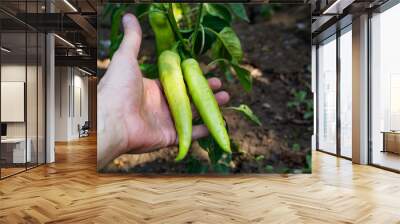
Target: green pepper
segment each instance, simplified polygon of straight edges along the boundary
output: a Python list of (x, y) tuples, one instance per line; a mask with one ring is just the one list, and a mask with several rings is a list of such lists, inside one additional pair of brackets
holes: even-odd
[(153, 31), (155, 35), (157, 54), (158, 55), (159, 55), (165, 50), (170, 50), (173, 46), (175, 43), (175, 36), (167, 16), (166, 14), (160, 11), (153, 11), (149, 13), (149, 21)]
[(180, 161), (185, 157), (191, 144), (192, 132), (192, 114), (190, 102), (186, 89), (180, 65), (181, 60), (178, 54), (172, 51), (166, 50), (161, 53), (158, 60), (159, 77), (173, 118), (179, 141), (179, 152), (176, 161)]
[(226, 128), (225, 123), (217, 102), (209, 85), (207, 80), (204, 76), (200, 67), (198, 63), (195, 59), (190, 58), (183, 61), (181, 65), (183, 71), (184, 79), (186, 83), (193, 102), (197, 109), (203, 121), (207, 127), (213, 137), (221, 148), (227, 153), (231, 153), (230, 143), (230, 139)]

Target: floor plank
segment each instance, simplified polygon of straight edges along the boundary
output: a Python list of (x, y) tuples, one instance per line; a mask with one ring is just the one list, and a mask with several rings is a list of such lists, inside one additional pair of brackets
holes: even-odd
[(67, 143), (58, 143), (56, 147), (56, 163), (40, 167), (0, 181), (0, 223), (174, 223), (400, 223), (400, 175), (368, 166), (353, 165), (351, 162), (318, 152), (313, 153), (313, 175), (259, 175), (232, 177), (171, 177), (107, 174), (96, 174), (96, 138), (90, 137), (78, 141)]

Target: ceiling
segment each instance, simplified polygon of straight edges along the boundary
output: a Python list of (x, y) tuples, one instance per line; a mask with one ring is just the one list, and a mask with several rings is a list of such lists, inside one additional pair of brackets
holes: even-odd
[(1, 33), (1, 45), (6, 49), (11, 51), (9, 52), (1, 51), (2, 57), (2, 62), (5, 63), (20, 64), (25, 64), (25, 62), (30, 63), (36, 64), (38, 57), (41, 58), (44, 56), (44, 35), (36, 33)]
[[(95, 60), (97, 56), (96, 52), (97, 44), (97, 29), (97, 0), (92, 0), (0, 0), (0, 29), (2, 33), (2, 45), (13, 51), (7, 53), (7, 57), (15, 61), (24, 59), (27, 54), (29, 59), (36, 54), (37, 49), (36, 39), (32, 42), (31, 40), (33, 36), (28, 32), (40, 33), (49, 32), (56, 33), (55, 44), (56, 64), (62, 64), (80, 66), (79, 62), (94, 70), (96, 65)], [(2, 51), (2, 56), (6, 53)]]

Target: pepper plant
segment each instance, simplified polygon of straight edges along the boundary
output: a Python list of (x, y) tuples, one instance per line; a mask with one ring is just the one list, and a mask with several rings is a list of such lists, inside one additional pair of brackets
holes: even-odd
[[(182, 59), (191, 58), (206, 64), (210, 67), (218, 67), (228, 80), (233, 80), (236, 76), (244, 90), (251, 91), (252, 87), (252, 79), (249, 71), (241, 65), (243, 58), (243, 52), (240, 40), (232, 27), (232, 23), (236, 20), (240, 20), (249, 22), (244, 5), (240, 3), (199, 3), (195, 4), (185, 3), (155, 3), (151, 4), (109, 4), (105, 5), (103, 16), (111, 16), (111, 25), (109, 54), (110, 58), (118, 48), (122, 40), (123, 34), (121, 27), (121, 20), (123, 15), (128, 12), (135, 14), (138, 19), (142, 22), (148, 22), (149, 15), (155, 12), (162, 14), (172, 31), (174, 36), (172, 46), (165, 46), (165, 44), (157, 42), (157, 47), (173, 48), (179, 55)], [(211, 170), (215, 172), (229, 172), (229, 164), (232, 159), (232, 154), (226, 154), (216, 142), (214, 138), (210, 136), (199, 141), (199, 145), (208, 152), (211, 164)], [(141, 63), (140, 67), (144, 75), (149, 78), (159, 78), (158, 74), (159, 70), (157, 64)], [(239, 107), (232, 107), (226, 108), (241, 112), (250, 120), (260, 125), (260, 121), (254, 114), (249, 107), (244, 104)], [(195, 158), (191, 157), (187, 161), (189, 165), (188, 172), (204, 172), (210, 168), (196, 168), (190, 167), (190, 164), (200, 165)], [(152, 28), (154, 33), (171, 32), (168, 30), (158, 31), (152, 23)], [(238, 148), (232, 141), (232, 151)], [(205, 74), (211, 77), (215, 73)], [(199, 120), (194, 123), (203, 123)], [(161, 53), (157, 51), (157, 56)], [(161, 42), (163, 38), (159, 38)]]

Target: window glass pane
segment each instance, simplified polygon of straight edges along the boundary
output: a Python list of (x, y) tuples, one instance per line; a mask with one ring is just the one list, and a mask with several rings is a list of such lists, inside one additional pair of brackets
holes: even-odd
[(341, 155), (347, 157), (352, 158), (352, 34), (351, 30), (341, 35), (340, 40), (340, 110), (341, 132), (341, 148)]
[(26, 140), (25, 98), (26, 90), (26, 32), (1, 32), (1, 46), (3, 50), (1, 50), (1, 123), (2, 127), (1, 152), (1, 167), (2, 178), (25, 170), (26, 162), (30, 162), (31, 158), (31, 151), (29, 145)]
[[(27, 163), (27, 167), (29, 168), (37, 166), (38, 162), (38, 64), (39, 60), (38, 55), (38, 48), (39, 42), (38, 35), (37, 31), (31, 28), (27, 28), (27, 74), (26, 87), (27, 91), (26, 95), (26, 99), (27, 127), (27, 141), (29, 145), (31, 153), (30, 155), (31, 157), (30, 162)], [(38, 23), (38, 16), (31, 16), (39, 11), (39, 6), (37, 1), (33, 1), (31, 2), (27, 2), (27, 6), (25, 11), (27, 12), (27, 20), (30, 20), (33, 24)]]
[(400, 20), (400, 4), (397, 5), (382, 13), (374, 15), (371, 20), (372, 30), (372, 49), (371, 100), (371, 115), (372, 123), (371, 127), (372, 139), (372, 162), (375, 164), (398, 170), (400, 170), (400, 112), (399, 108), (400, 90), (400, 65), (399, 61), (400, 43), (400, 31), (398, 28), (398, 23)]
[(6, 1), (1, 4), (2, 8), (21, 19), (18, 20), (6, 13), (0, 11), (0, 18), (3, 22), (0, 25), (0, 35), (1, 55), (0, 61), (1, 69), (1, 108), (2, 139), (0, 146), (0, 168), (1, 178), (8, 176), (35, 166), (39, 163), (44, 163), (45, 159), (45, 102), (45, 77), (44, 73), (45, 57), (45, 35), (39, 32), (32, 27), (20, 21), (29, 20), (35, 25), (38, 21), (31, 21), (39, 18), (33, 14), (45, 12), (45, 0), (38, 0), (32, 1), (18, 0), (16, 1)]
[(332, 153), (336, 153), (336, 40), (335, 36), (329, 39), (332, 39), (320, 45), (318, 49), (318, 149), (325, 151)]
[(28, 60), (27, 63), (27, 78), (26, 83), (27, 93), (26, 98), (27, 108), (26, 106), (27, 114), (27, 141), (29, 145), (31, 153), (30, 156), (31, 158), (28, 164), (28, 168), (33, 167), (37, 165), (37, 156), (38, 158), (37, 149), (37, 134), (38, 130), (37, 119), (37, 97), (37, 82), (38, 70), (37, 66), (38, 60), (38, 52), (37, 45), (38, 37), (36, 32), (28, 32), (27, 35)]

